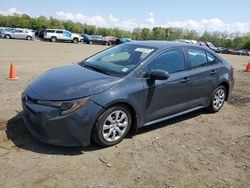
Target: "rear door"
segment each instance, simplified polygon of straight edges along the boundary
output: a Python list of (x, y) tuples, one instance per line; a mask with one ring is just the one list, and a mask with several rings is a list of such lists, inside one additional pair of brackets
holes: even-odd
[(21, 38), (22, 38), (22, 30), (18, 29), (14, 30), (13, 31), (12, 37), (14, 38), (18, 38), (16, 39)]
[(187, 48), (187, 56), (189, 64), (189, 71), (188, 71), (191, 77), (191, 84), (192, 84), (189, 104), (189, 108), (192, 108), (200, 106), (205, 106), (209, 103), (210, 99), (211, 96), (218, 83), (218, 79), (220, 67), (220, 63), (218, 59), (211, 53), (204, 49), (200, 48)]
[(60, 40), (64, 40), (63, 33), (63, 31), (61, 30), (56, 30), (56, 33), (55, 31), (57, 39)]
[(174, 48), (166, 51), (159, 55), (150, 62), (144, 69), (143, 74), (149, 75), (154, 70), (160, 70), (167, 71), (171, 76), (166, 80), (158, 80), (144, 79), (143, 83), (144, 87), (143, 97), (144, 103), (144, 114), (145, 124), (151, 124), (151, 122), (167, 116), (171, 115), (187, 110), (189, 97), (191, 86), (189, 75), (187, 75), (185, 69), (186, 69), (185, 58), (182, 48)]

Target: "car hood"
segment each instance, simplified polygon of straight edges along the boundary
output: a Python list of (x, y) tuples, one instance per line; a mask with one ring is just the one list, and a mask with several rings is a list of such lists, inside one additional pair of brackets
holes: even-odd
[(40, 76), (30, 84), (27, 90), (32, 90), (32, 93), (35, 93), (35, 99), (45, 100), (69, 100), (74, 99), (81, 98), (97, 94), (105, 91), (113, 85), (119, 81), (119, 78), (107, 75), (90, 70), (79, 65), (75, 63), (75, 65), (62, 66), (57, 68), (51, 69)]

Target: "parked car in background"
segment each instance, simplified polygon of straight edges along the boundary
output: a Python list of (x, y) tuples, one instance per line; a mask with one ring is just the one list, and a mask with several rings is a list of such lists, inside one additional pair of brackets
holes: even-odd
[(104, 37), (101, 35), (91, 35), (83, 34), (82, 37), (83, 37), (83, 41), (88, 44), (97, 44), (108, 45), (106, 46), (111, 45), (111, 42), (107, 39), (109, 38)]
[(204, 108), (213, 113), (218, 112), (229, 97), (234, 85), (233, 66), (225, 60), (207, 48), (188, 44), (162, 41), (139, 41), (119, 45), (109, 48), (90, 57), (77, 64), (69, 65), (51, 69), (40, 76), (29, 85), (22, 94), (23, 118), (24, 123), (33, 136), (43, 142), (56, 145), (67, 146), (89, 145), (92, 140), (102, 146), (111, 146), (117, 144), (126, 136), (130, 129), (137, 130), (142, 127), (151, 125), (200, 109)]
[(39, 29), (41, 30), (37, 30), (35, 34), (37, 38), (43, 39), (44, 37), (44, 35), (46, 31), (46, 29)]
[(244, 49), (236, 51), (237, 56), (238, 55), (249, 56), (249, 50)]
[(206, 47), (208, 46), (204, 43), (206, 42), (199, 41), (198, 44), (200, 46)]
[(205, 42), (206, 46), (212, 50), (217, 53), (220, 53), (220, 49), (219, 48), (214, 46), (211, 42)]
[(50, 40), (52, 42), (60, 41), (64, 41), (71, 42), (77, 44), (78, 42), (82, 42), (83, 41), (83, 37), (81, 35), (74, 33), (72, 33), (66, 30), (58, 29), (47, 29), (44, 31), (43, 38), (45, 40)]
[(3, 33), (5, 31), (9, 29), (8, 27), (0, 27), (0, 36), (2, 32)]
[(227, 54), (229, 54), (229, 48), (221, 47), (219, 48), (220, 52), (220, 53)]
[(119, 38), (111, 36), (106, 36), (106, 40), (109, 41), (110, 44), (112, 45), (116, 45), (117, 43), (117, 39)]
[(117, 44), (127, 43), (128, 42), (132, 42), (133, 40), (129, 38), (121, 38), (117, 39)]
[(180, 40), (175, 40), (175, 42), (179, 42), (188, 44), (192, 44), (193, 43), (189, 40), (185, 39), (178, 39)]
[(8, 39), (22, 39), (31, 40), (35, 38), (35, 34), (32, 30), (24, 29), (7, 29), (1, 32), (1, 37)]
[(237, 55), (237, 50), (231, 48), (229, 49), (228, 50), (229, 54), (236, 55)]
[(92, 44), (91, 36), (86, 34), (84, 34), (82, 35), (83, 39), (83, 42), (88, 44)]

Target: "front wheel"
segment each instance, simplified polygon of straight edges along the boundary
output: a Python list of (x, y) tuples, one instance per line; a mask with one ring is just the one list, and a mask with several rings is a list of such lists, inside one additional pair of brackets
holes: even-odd
[(10, 39), (11, 39), (11, 36), (9, 35), (5, 35), (5, 37), (3, 38)]
[(131, 124), (131, 114), (129, 110), (126, 106), (122, 105), (118, 105), (120, 106), (114, 106), (108, 109), (101, 115), (97, 121), (93, 130), (92, 138), (94, 142), (102, 146), (111, 146), (116, 144), (120, 142), (127, 134), (130, 128)]
[(212, 113), (218, 112), (222, 107), (225, 101), (227, 93), (226, 94), (226, 90), (225, 87), (221, 85), (222, 86), (217, 87), (213, 93), (211, 100), (208, 107), (207, 108), (208, 111)]

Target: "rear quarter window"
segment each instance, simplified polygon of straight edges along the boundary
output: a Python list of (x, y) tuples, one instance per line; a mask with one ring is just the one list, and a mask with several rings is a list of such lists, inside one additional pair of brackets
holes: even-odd
[(64, 32), (62, 31), (56, 31), (57, 34), (62, 34)]

